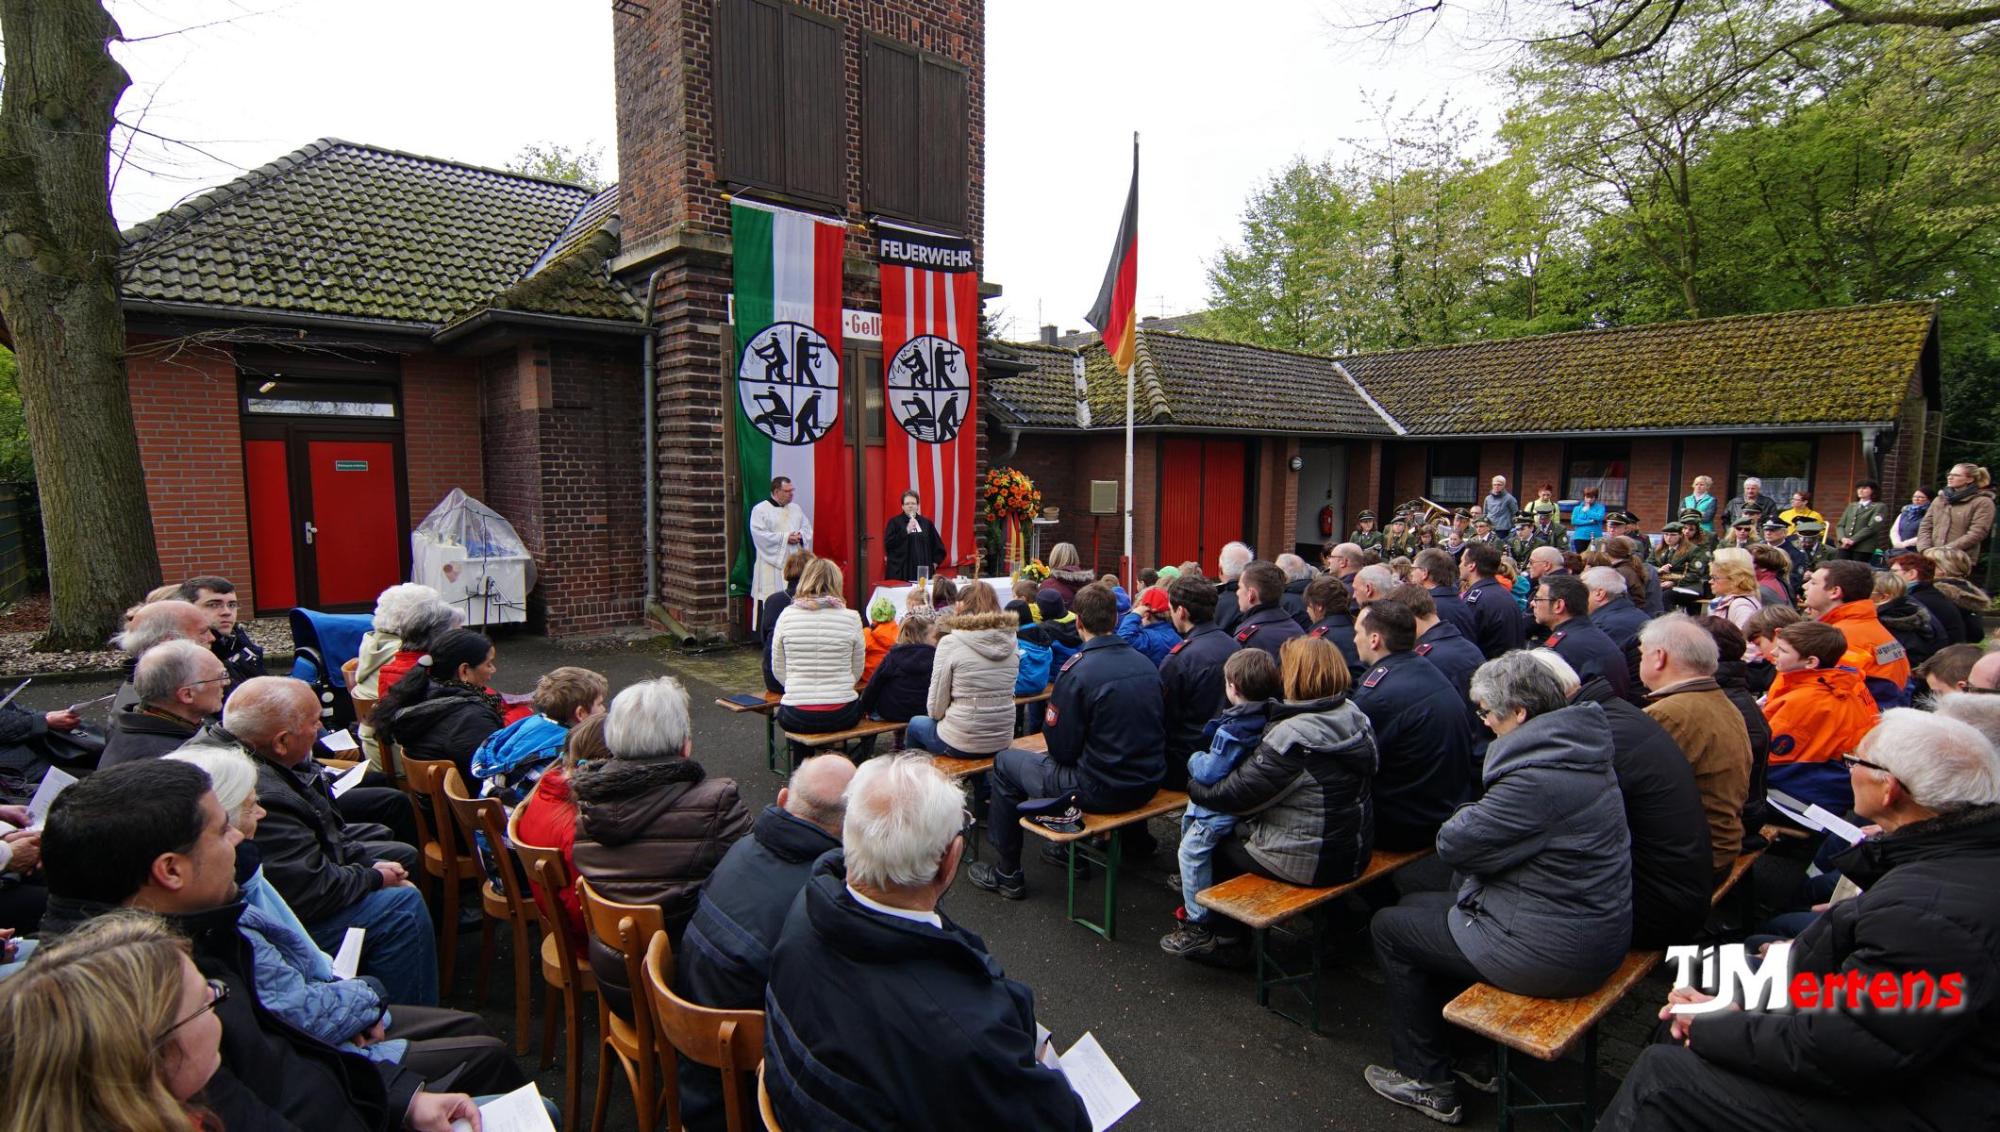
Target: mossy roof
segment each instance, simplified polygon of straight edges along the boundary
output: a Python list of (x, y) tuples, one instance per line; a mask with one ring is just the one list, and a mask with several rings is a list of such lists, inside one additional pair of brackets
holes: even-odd
[(442, 327), (488, 308), (627, 322), (641, 317), (636, 300), (604, 270), (616, 243), (616, 187), (597, 192), (585, 187), (332, 139), (321, 139), (129, 229), (124, 235), (122, 294), (128, 299), (389, 321)]
[[(1209, 428), (1358, 437), (1522, 435), (1686, 429), (1808, 429), (1888, 423), (1898, 418), (1934, 334), (1936, 304), (1922, 301), (1729, 317), (1327, 358), (1201, 338), (1185, 333), (1140, 329), (1136, 389), (1139, 427)], [(1076, 427), (1072, 359), (1083, 356), (1094, 427), (1123, 427), (1124, 385), (1099, 344), (1080, 348), (1029, 343), (1008, 345), (1034, 368), (988, 384), (997, 411), (1021, 425), (1048, 428)]]

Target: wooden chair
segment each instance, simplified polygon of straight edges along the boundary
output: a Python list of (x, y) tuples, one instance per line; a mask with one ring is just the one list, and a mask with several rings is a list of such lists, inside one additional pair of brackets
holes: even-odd
[(663, 915), (656, 904), (633, 905), (608, 900), (593, 889), (587, 878), (579, 877), (575, 885), (589, 935), (622, 957), (631, 991), (632, 1018), (628, 1021), (611, 1010), (603, 993), (597, 995), (600, 1045), (591, 1130), (601, 1132), (609, 1099), (613, 1055), (622, 1067), (636, 1102), (638, 1128), (645, 1132), (656, 1128), (663, 1101), (669, 1130), (681, 1128), (677, 1081), (672, 1050), (660, 1048), (649, 998), (644, 989), (644, 949), (655, 934), (664, 935)]
[(782, 1132), (773, 1107), (766, 1083), (765, 1062), (760, 1062), (757, 1073), (759, 1112), (766, 1132)]
[(495, 921), (505, 922), (511, 931), (515, 986), (516, 1024), (515, 1047), (517, 1055), (528, 1052), (532, 995), (528, 925), (539, 922), (539, 910), (527, 892), (525, 879), (506, 848), (507, 810), (497, 798), (473, 799), (455, 766), (444, 773), (444, 794), (467, 845), (476, 844), (475, 832), (485, 837), (501, 880), (498, 889), (490, 878), (483, 882), (480, 963), (476, 974), (475, 995), (477, 1003), (484, 1005), (493, 955)]
[(436, 905), (440, 933), (440, 986), (448, 996), (453, 985), (458, 938), (461, 882), (479, 871), (467, 848), (460, 841), (444, 789), (444, 774), (456, 768), (449, 760), (422, 760), (405, 757), (406, 791), (411, 797), (417, 820), (424, 873), (436, 883), (442, 898)]
[(755, 1132), (746, 1121), (748, 1104), (741, 1077), (761, 1064), (765, 1022), (762, 1010), (724, 1010), (696, 1006), (679, 997), (672, 988), (674, 957), (665, 931), (655, 933), (646, 951), (646, 985), (663, 1050), (669, 1047), (680, 1056), (720, 1071), (728, 1132)]
[(575, 1132), (579, 1104), (581, 1055), (580, 1014), (577, 998), (580, 992), (596, 992), (596, 982), (586, 954), (573, 947), (558, 893), (571, 889), (573, 881), (560, 849), (523, 843), (518, 834), (518, 807), (508, 822), (507, 839), (529, 879), (531, 894), (544, 928), (540, 952), (541, 971), (548, 989), (544, 1013), (541, 1068), (546, 1069), (553, 1064), (555, 1028), (559, 1013), (565, 1027), (565, 1076), (564, 1125), (566, 1132)]

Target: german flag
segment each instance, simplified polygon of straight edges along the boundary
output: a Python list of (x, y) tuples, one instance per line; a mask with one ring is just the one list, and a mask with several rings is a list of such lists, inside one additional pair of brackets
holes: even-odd
[(1113, 252), (1098, 296), (1086, 319), (1100, 334), (1108, 352), (1121, 373), (1129, 373), (1136, 359), (1136, 301), (1138, 174), (1138, 143), (1135, 135), (1132, 180)]

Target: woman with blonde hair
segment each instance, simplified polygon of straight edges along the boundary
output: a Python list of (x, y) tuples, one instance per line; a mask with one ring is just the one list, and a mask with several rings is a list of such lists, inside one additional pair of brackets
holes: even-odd
[(1933, 564), (1933, 585), (1950, 599), (1960, 612), (1963, 621), (1964, 639), (1969, 643), (1979, 642), (1985, 635), (1983, 616), (1991, 604), (1990, 596), (1968, 578), (1975, 560), (1964, 550), (1948, 547), (1934, 547), (1923, 552), (1923, 557)]
[(1996, 509), (1995, 495), (1988, 470), (1976, 464), (1958, 463), (1948, 471), (1945, 487), (1924, 514), (1915, 545), (1921, 550), (1943, 547), (1964, 551), (1974, 564), (1995, 527)]
[[(1726, 550), (1718, 553), (1711, 567), (1710, 580), (1714, 596), (1709, 603), (1708, 614), (1725, 618), (1741, 630), (1761, 605), (1758, 582), (1751, 566)], [(1745, 661), (1753, 663), (1763, 658), (1753, 644)]]
[(189, 945), (160, 919), (147, 913), (126, 911), (104, 915), (42, 950), (21, 972), (0, 985), (0, 1127), (9, 1132), (201, 1132), (223, 1126), (195, 1102), (220, 1065), (221, 1022), (214, 1008), (227, 994), (225, 985), (205, 979), (190, 958)]
[(1686, 511), (1693, 510), (1701, 516), (1699, 529), (1712, 536), (1715, 532), (1715, 520), (1717, 512), (1717, 499), (1712, 493), (1713, 479), (1706, 475), (1699, 475), (1692, 481), (1690, 493), (1681, 500), (1681, 510)]
[[(855, 726), (861, 719), (859, 684), (866, 666), (866, 647), (861, 619), (843, 603), (844, 579), (839, 566), (829, 558), (816, 558), (804, 568), (792, 602), (777, 619), (772, 636), (772, 671), (784, 690), (775, 716), (780, 726), (789, 733), (812, 734), (843, 731)], [(810, 755), (810, 749), (793, 742), (793, 764)]]
[(1088, 570), (1081, 568), (1079, 552), (1073, 543), (1066, 542), (1056, 544), (1051, 550), (1047, 564), (1050, 574), (1042, 583), (1043, 589), (1053, 589), (1061, 594), (1065, 610), (1073, 603), (1078, 590), (1095, 582), (1097, 578)]

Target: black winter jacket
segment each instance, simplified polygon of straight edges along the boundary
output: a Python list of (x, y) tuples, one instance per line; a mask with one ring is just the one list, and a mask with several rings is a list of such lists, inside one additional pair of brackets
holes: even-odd
[(843, 856), (832, 852), (817, 861), (803, 894), (791, 907), (776, 946), (766, 999), (765, 1077), (780, 1126), (822, 1132), (1017, 1132), (1089, 1132), (1088, 1113), (1061, 1073), (1035, 1062), (1036, 1018), (1033, 991), (1006, 976), (979, 937), (942, 916), (942, 928), (864, 909), (847, 891)]
[[(424, 760), (448, 760), (454, 763), (467, 783), (480, 780), (471, 771), (470, 762), (477, 748), (504, 723), (501, 714), (485, 691), (459, 683), (431, 680), (424, 698), (401, 708), (387, 724), (388, 736), (409, 756)], [(418, 677), (413, 672), (406, 680)]]
[[(174, 928), (191, 941), (194, 963), (204, 976), (225, 982), (229, 992), (214, 1008), (222, 1023), (221, 1066), (202, 1091), (201, 1101), (229, 1130), (254, 1129), (258, 1132), (386, 1132), (403, 1127), (403, 1118), (423, 1081), (415, 1073), (391, 1063), (371, 1061), (359, 1053), (338, 1050), (265, 1009), (257, 995), (250, 944), (237, 925), (244, 905), (235, 902), (203, 913), (165, 917)], [(41, 924), (42, 940), (50, 941), (113, 909), (107, 906), (52, 897)]]
[(264, 860), (266, 878), (305, 923), (314, 924), (325, 920), (382, 887), (383, 877), (373, 866), (373, 858), (357, 838), (351, 834), (322, 777), (310, 763), (290, 770), (257, 756), (257, 797), (266, 814), (258, 825), (255, 842)]
[[(1966, 643), (1966, 624), (1961, 610), (1951, 597), (1931, 582), (1910, 582), (1906, 592), (1909, 599), (1929, 610), (1936, 619), (1948, 644)], [(1913, 656), (1911, 660), (1913, 667), (1918, 663)]]
[(1450, 625), (1468, 641), (1475, 640), (1478, 629), (1471, 606), (1467, 605), (1455, 586), (1449, 585), (1439, 585), (1430, 588), (1437, 617), (1441, 623)]
[(792, 601), (792, 590), (796, 585), (796, 579), (788, 588), (767, 597), (760, 608), (760, 617), (758, 629), (762, 655), (762, 669), (766, 690), (780, 694), (785, 690), (775, 675), (772, 660), (772, 647), (777, 618)]
[(932, 644), (904, 644), (892, 647), (885, 655), (860, 696), (860, 707), (863, 715), (895, 722), (904, 722), (926, 713), (928, 692), (936, 649)]
[(1789, 954), (1792, 975), (1888, 973), (1898, 978), (1923, 970), (1934, 977), (1961, 973), (1963, 1005), (1956, 1009), (1877, 1009), (1861, 993), (1856, 1006), (1785, 1011), (1729, 1011), (1704, 1016), (1691, 1029), (1691, 1047), (1703, 1058), (1768, 1086), (1820, 1095), (1864, 1097), (1874, 1103), (1899, 1098), (1923, 1127), (1963, 1129), (2000, 1127), (2000, 903), (1993, 898), (1992, 878), (2000, 874), (2000, 807), (1985, 806), (1915, 824), (1864, 841), (1832, 862), (1864, 889), (1860, 896), (1836, 903), (1798, 936)]
[(1377, 761), (1373, 737), (1365, 716), (1344, 695), (1311, 701), (1267, 705), (1268, 721), (1257, 749), (1224, 778), (1210, 787), (1190, 781), (1190, 801), (1243, 819), (1238, 829), (1252, 857), (1278, 877), (1299, 885), (1324, 886), (1349, 882), (1365, 870), (1374, 842), (1371, 788)]
[(1639, 950), (1694, 942), (1708, 915), (1712, 885), (1712, 862), (1708, 824), (1692, 768), (1671, 735), (1641, 709), (1616, 696), (1602, 678), (1587, 681), (1575, 697), (1578, 702), (1596, 702), (1604, 712), (1611, 733), (1615, 767), (1631, 836), (1633, 926), (1631, 946)]
[(1908, 662), (1913, 669), (1927, 661), (1936, 651), (1952, 643), (1945, 628), (1927, 606), (1914, 600), (1907, 595), (1878, 604), (1875, 611), (1881, 623), (1904, 648)]
[[(750, 834), (734, 843), (702, 887), (699, 902), (676, 954), (675, 990), (695, 1005), (725, 1009), (762, 1009), (772, 954), (788, 913), (819, 856), (840, 848), (839, 840), (821, 828), (771, 805), (758, 814)], [(696, 1132), (722, 1129), (724, 1116), (718, 1072), (681, 1057), (679, 1064), (682, 1120)]]
[(1280, 603), (1286, 612), (1291, 615), (1302, 631), (1308, 629), (1311, 623), (1308, 616), (1303, 595), (1312, 579), (1309, 577), (1288, 582), (1281, 597)]
[(141, 704), (125, 710), (112, 712), (109, 721), (106, 748), (99, 761), (99, 769), (105, 769), (122, 763), (161, 756), (176, 750), (196, 734), (198, 728), (179, 720), (147, 712)]
[(1752, 761), (1748, 788), (1742, 813), (1746, 842), (1757, 833), (1766, 822), (1766, 782), (1771, 732), (1756, 695), (1749, 687), (1747, 669), (1744, 661), (1719, 661), (1714, 678), (1721, 689), (1744, 718), (1751, 747)]
[(1354, 636), (1355, 632), (1354, 617), (1348, 613), (1331, 614), (1308, 627), (1305, 635), (1325, 639), (1334, 644), (1348, 666), (1350, 674), (1360, 672), (1362, 668), (1356, 649)]
[(1240, 647), (1260, 649), (1270, 655), (1274, 661), (1279, 659), (1279, 652), (1285, 642), (1304, 635), (1304, 630), (1281, 604), (1257, 605), (1246, 611), (1235, 627), (1233, 635)]

